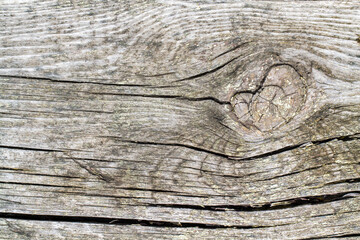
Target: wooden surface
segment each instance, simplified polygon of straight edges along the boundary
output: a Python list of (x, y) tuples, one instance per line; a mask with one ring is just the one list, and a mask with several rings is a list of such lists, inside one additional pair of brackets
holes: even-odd
[(237, 1), (233, 0), (171, 1), (152, 0), (144, 1), (80, 1), (0, 0), (0, 239), (329, 239), (360, 239), (360, 4), (359, 0), (339, 1)]

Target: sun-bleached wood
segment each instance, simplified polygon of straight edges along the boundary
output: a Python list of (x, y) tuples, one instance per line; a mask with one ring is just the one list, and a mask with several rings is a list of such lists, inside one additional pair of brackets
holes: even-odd
[(360, 42), (360, 1), (350, 1), (139, 1), (78, 1), (0, 0), (0, 239), (299, 239), (342, 238), (355, 239), (360, 236)]

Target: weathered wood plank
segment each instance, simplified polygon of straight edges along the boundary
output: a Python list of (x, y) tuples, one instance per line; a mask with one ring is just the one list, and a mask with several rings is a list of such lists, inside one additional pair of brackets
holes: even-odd
[(360, 32), (360, 1), (130, 1), (12, 1), (0, 0), (0, 153), (0, 239), (7, 239), (177, 239), (279, 239), (356, 238), (360, 236), (360, 158), (360, 46), (357, 39)]

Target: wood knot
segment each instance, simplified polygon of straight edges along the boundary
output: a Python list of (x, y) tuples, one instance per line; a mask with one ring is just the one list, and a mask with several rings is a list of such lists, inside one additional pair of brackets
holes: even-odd
[(289, 64), (279, 64), (269, 67), (260, 83), (255, 90), (249, 91), (242, 91), (238, 92), (232, 97), (231, 102), (234, 111), (241, 124), (250, 130), (259, 130), (263, 132), (271, 131), (292, 120), (301, 109), (306, 99), (307, 90), (305, 80), (294, 67)]

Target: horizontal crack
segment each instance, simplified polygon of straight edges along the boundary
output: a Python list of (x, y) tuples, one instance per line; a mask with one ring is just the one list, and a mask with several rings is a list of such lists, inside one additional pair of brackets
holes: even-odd
[(58, 185), (47, 184), (35, 183), (18, 182), (10, 182), (0, 181), (0, 184), (7, 184), (22, 185), (35, 186), (48, 187), (65, 188), (82, 188), (78, 186), (74, 186)]
[(148, 78), (155, 77), (160, 77), (170, 75), (176, 74), (176, 72), (168, 72), (164, 73), (160, 73), (152, 75), (140, 74), (136, 74), (137, 76), (146, 77), (150, 77)]
[(325, 185), (331, 185), (345, 183), (358, 183), (360, 182), (360, 178), (351, 178), (347, 179), (344, 179), (336, 181), (326, 183)]
[(175, 82), (180, 82), (188, 80), (190, 80), (204, 76), (215, 72), (223, 68), (227, 65), (239, 58), (241, 56), (236, 56), (238, 57), (235, 57), (231, 59), (223, 64), (215, 68), (198, 74), (188, 77), (174, 81)]
[(220, 54), (219, 54), (212, 59), (210, 60), (215, 60), (215, 59), (227, 54), (228, 53), (229, 53), (238, 49), (244, 46), (245, 45), (250, 44), (248, 43), (252, 43), (252, 41), (247, 41), (249, 42), (244, 42), (224, 52)]
[(221, 157), (228, 158), (229, 158), (229, 155), (217, 152), (210, 150), (197, 147), (185, 144), (171, 143), (163, 143), (157, 142), (143, 141), (129, 140), (123, 139), (119, 137), (111, 136), (100, 136), (102, 137), (118, 139), (122, 141), (123, 142), (138, 144), (144, 145), (167, 146), (182, 147), (190, 149), (207, 153)]
[(35, 151), (52, 152), (62, 152), (64, 151), (51, 149), (36, 148), (25, 147), (17, 146), (1, 145), (0, 144), (0, 148), (16, 149), (21, 150)]
[(289, 146), (272, 151), (257, 155), (256, 155), (249, 157), (243, 158), (233, 157), (229, 157), (235, 160), (252, 160), (267, 157), (278, 154), (292, 150), (298, 148), (303, 145), (305, 145), (305, 143), (301, 143), (303, 144), (300, 144)]
[(347, 238), (360, 237), (360, 231), (359, 233), (343, 234), (337, 234), (329, 235), (318, 237), (303, 238), (300, 240), (312, 240), (319, 239), (334, 238), (338, 239), (343, 238)]
[(28, 172), (29, 170), (20, 169), (6, 168), (0, 167), (0, 172), (4, 171), (9, 172), (15, 174), (31, 175), (36, 176), (53, 177), (60, 178), (77, 179), (81, 179), (81, 177), (72, 176), (64, 175), (55, 175), (51, 174), (39, 173)]
[(237, 225), (210, 224), (205, 223), (187, 222), (165, 221), (154, 220), (136, 219), (111, 218), (109, 217), (94, 217), (72, 216), (48, 215), (13, 213), (0, 212), (0, 218), (13, 219), (23, 220), (46, 221), (66, 222), (85, 223), (107, 224), (118, 225), (138, 225), (154, 227), (166, 227), (187, 228), (191, 228), (193, 227), (205, 229), (230, 228), (244, 229), (255, 228), (263, 228), (268, 226)]
[(147, 206), (159, 207), (180, 208), (201, 210), (218, 211), (241, 211), (245, 212), (256, 211), (266, 211), (280, 209), (284, 209), (291, 208), (303, 205), (314, 205), (343, 200), (353, 198), (355, 198), (354, 194), (359, 194), (360, 191), (345, 192), (333, 194), (329, 194), (313, 196), (307, 196), (289, 199), (279, 201), (263, 203), (256, 204), (238, 205), (196, 205), (174, 204), (148, 204)]
[(272, 151), (257, 155), (243, 158), (222, 153), (190, 145), (177, 143), (166, 143), (146, 141), (128, 140), (120, 138), (122, 137), (110, 136), (99, 136), (102, 137), (109, 138), (118, 139), (123, 142), (125, 142), (137, 144), (150, 145), (167, 146), (182, 147), (190, 149), (197, 151), (208, 153), (214, 155), (232, 160), (251, 160), (268, 157), (274, 155), (289, 151), (303, 146), (310, 143), (316, 145), (329, 142), (334, 140), (347, 141), (351, 141), (359, 138), (359, 134), (357, 133), (350, 135), (346, 136), (342, 136), (321, 140), (312, 141), (289, 146)]
[(340, 136), (326, 139), (318, 140), (311, 141), (297, 144), (296, 145), (288, 146), (272, 151), (257, 155), (249, 157), (244, 158), (234, 157), (229, 156), (229, 158), (236, 160), (250, 160), (262, 158), (267, 157), (285, 152), (304, 146), (308, 144), (318, 145), (321, 144), (336, 140), (343, 141), (351, 141), (355, 140), (360, 139), (360, 137), (359, 133), (353, 133), (355, 134), (344, 136)]
[(171, 99), (185, 100), (190, 101), (213, 101), (220, 104), (230, 104), (230, 102), (226, 101), (222, 101), (214, 97), (209, 96), (207, 97), (190, 97), (175, 95), (160, 95), (148, 94), (150, 95), (144, 94), (135, 94), (115, 93), (95, 92), (87, 92), (91, 94), (101, 95), (105, 95), (124, 96), (137, 97), (152, 98)]
[[(211, 96), (203, 97), (190, 97), (175, 95), (170, 95), (138, 94), (112, 93), (100, 92), (87, 92), (87, 93), (99, 95), (107, 95), (122, 96), (126, 96), (154, 98), (177, 99), (181, 100), (194, 101), (213, 101), (220, 104), (230, 104), (230, 102), (226, 101), (222, 101), (216, 98)], [(20, 78), (27, 79), (43, 80), (55, 82), (67, 83), (90, 84), (102, 85), (113, 86), (138, 87), (151, 87), (160, 88), (164, 86), (141, 85), (133, 84), (118, 84), (108, 83), (90, 82), (82, 81), (60, 80), (56, 80), (51, 78), (33, 77), (22, 76), (8, 75), (0, 75), (0, 77)], [(92, 112), (99, 112), (97, 111), (91, 111)], [(113, 113), (111, 112), (104, 112), (107, 113)], [(78, 110), (81, 111), (85, 111), (83, 110)], [(71, 110), (74, 111), (76, 110)]]
[[(113, 83), (95, 82), (83, 81), (65, 80), (52, 78), (46, 77), (25, 76), (18, 75), (0, 75), (0, 77), (5, 78), (11, 78), (28, 79), (39, 80), (55, 82), (62, 83), (84, 84), (104, 85), (105, 86), (117, 86), (122, 87), (120, 86), (127, 87), (152, 87), (152, 85), (131, 84), (119, 84)], [(107, 80), (112, 80), (110, 79), (104, 79)]]
[(316, 145), (329, 142), (334, 140), (345, 141), (350, 141), (358, 139), (360, 139), (360, 133), (355, 133), (353, 134), (344, 136), (340, 136), (326, 139), (312, 141), (312, 143)]
[(154, 189), (143, 188), (127, 187), (119, 187), (118, 189), (130, 190), (135, 191), (147, 191), (159, 193), (161, 192), (164, 193), (180, 193), (180, 192), (168, 190)]

